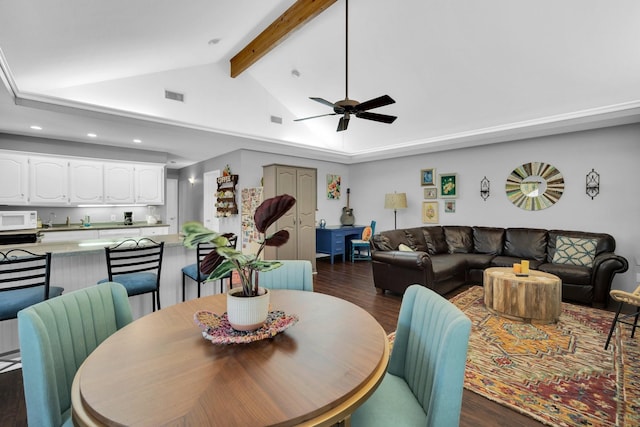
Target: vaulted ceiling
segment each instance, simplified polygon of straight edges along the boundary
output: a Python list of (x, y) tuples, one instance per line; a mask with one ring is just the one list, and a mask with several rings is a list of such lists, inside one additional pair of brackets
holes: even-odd
[[(330, 113), (330, 107), (309, 100), (310, 96), (336, 101), (345, 98), (345, 0), (339, 0), (296, 31), (236, 78), (230, 77), (229, 60), (295, 3), (295, 0), (174, 1), (154, 0), (91, 2), (84, 0), (42, 0), (16, 1), (0, 0), (0, 72), (5, 87), (0, 89), (0, 132), (163, 151), (176, 168), (243, 147), (349, 163), (502, 141), (560, 132), (640, 121), (640, 1), (619, 0), (614, 3), (597, 0), (532, 1), (490, 0), (479, 2), (422, 0), (349, 0), (349, 98), (364, 101), (387, 93), (397, 102), (374, 111), (399, 117), (392, 125), (352, 118), (347, 132), (336, 132), (338, 115), (298, 122), (293, 119)], [(184, 94), (184, 102), (165, 99), (165, 90)], [(43, 130), (29, 129), (36, 124)]]

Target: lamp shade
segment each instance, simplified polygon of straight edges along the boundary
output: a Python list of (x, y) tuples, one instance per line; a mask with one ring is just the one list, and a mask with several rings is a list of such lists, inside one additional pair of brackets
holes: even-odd
[(402, 209), (407, 208), (407, 204), (406, 193), (389, 193), (385, 195), (385, 203), (384, 208), (389, 209)]

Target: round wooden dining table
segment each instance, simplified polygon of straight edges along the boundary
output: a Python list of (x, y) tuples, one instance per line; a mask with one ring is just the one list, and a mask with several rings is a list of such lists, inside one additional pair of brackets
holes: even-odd
[(286, 290), (272, 290), (271, 309), (299, 316), (299, 321), (275, 337), (245, 344), (214, 344), (203, 338), (200, 328), (194, 323), (194, 313), (204, 309), (221, 314), (226, 311), (226, 294), (220, 294), (192, 300), (165, 308), (136, 320), (115, 333), (97, 347), (82, 364), (75, 377), (72, 389), (72, 411), (74, 424), (82, 426), (161, 426), (173, 425), (196, 426), (275, 426), (308, 425), (330, 426), (348, 419), (349, 415), (373, 393), (385, 374), (389, 358), (389, 347), (385, 331), (369, 313), (350, 302), (320, 293)]

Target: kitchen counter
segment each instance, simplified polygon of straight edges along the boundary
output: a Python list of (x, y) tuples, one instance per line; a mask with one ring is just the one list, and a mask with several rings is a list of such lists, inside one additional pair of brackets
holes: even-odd
[(54, 224), (53, 227), (45, 228), (29, 229), (6, 231), (0, 232), (0, 234), (25, 234), (43, 232), (49, 233), (50, 232), (72, 231), (87, 230), (95, 230), (118, 229), (137, 228), (160, 227), (169, 227), (169, 224), (164, 223), (150, 224), (146, 222), (135, 222), (131, 225), (125, 225), (122, 223), (107, 222), (109, 223), (95, 223), (88, 227), (85, 227), (79, 224), (72, 224), (68, 226), (65, 224)]

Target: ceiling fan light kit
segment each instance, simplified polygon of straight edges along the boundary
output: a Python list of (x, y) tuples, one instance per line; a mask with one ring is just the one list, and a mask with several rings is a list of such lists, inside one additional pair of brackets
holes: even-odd
[(396, 103), (389, 95), (384, 95), (361, 103), (348, 97), (348, 0), (346, 0), (345, 23), (345, 99), (334, 102), (330, 102), (325, 99), (317, 97), (310, 97), (310, 99), (333, 108), (333, 113), (319, 115), (293, 120), (300, 121), (322, 117), (338, 115), (342, 116), (338, 122), (337, 132), (343, 131), (347, 129), (350, 118), (354, 115), (359, 118), (390, 124), (394, 122), (397, 117), (395, 116), (369, 112), (369, 110)]

